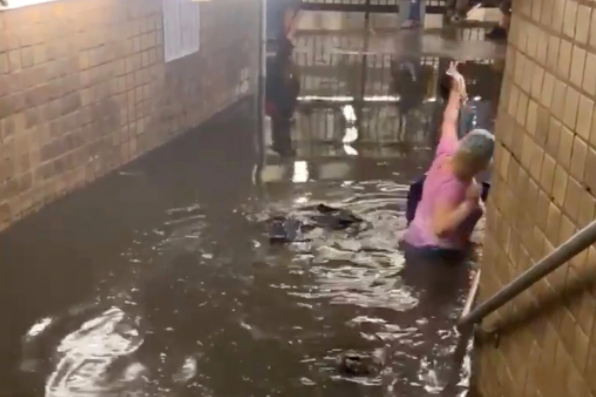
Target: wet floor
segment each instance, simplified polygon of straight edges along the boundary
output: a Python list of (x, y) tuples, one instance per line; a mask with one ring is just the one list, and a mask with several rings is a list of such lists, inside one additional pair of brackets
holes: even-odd
[[(271, 132), (258, 133), (253, 103), (246, 101), (185, 136), (83, 190), (49, 206), (0, 235), (0, 395), (29, 397), (88, 396), (305, 396), (384, 396), (465, 395), (469, 381), (469, 358), (456, 357), (456, 347), (468, 344), (452, 329), (465, 299), (470, 274), (462, 266), (435, 273), (426, 262), (409, 267), (397, 244), (405, 226), (405, 201), (408, 184), (422, 174), (430, 161), (436, 140), (437, 76), (445, 62), (439, 58), (422, 57), (413, 65), (424, 91), (404, 107), (400, 98), (410, 98), (407, 92), (398, 92), (392, 68), (397, 55), (376, 50), (370, 57), (347, 54), (333, 55), (335, 44), (311, 50), (325, 61), (308, 63), (309, 44), (326, 41), (315, 33), (302, 35), (295, 59), (301, 69), (302, 93), (292, 133), (297, 154), (288, 160), (260, 148), (269, 143)], [(315, 229), (295, 244), (270, 245), (265, 220), (279, 213), (300, 217), (307, 205), (322, 203), (350, 210), (368, 225), (357, 232)], [(470, 63), (471, 74), (492, 84), (479, 85), (474, 123), (490, 126), (494, 112), (494, 86), (498, 69), (485, 60)], [(347, 372), (345, 362), (358, 370)]]

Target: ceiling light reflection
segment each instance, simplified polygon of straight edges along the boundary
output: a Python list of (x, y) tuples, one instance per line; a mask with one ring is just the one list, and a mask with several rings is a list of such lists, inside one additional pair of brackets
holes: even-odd
[(348, 144), (344, 144), (343, 147), (344, 150), (347, 155), (352, 156), (356, 156), (358, 155), (358, 151)]
[(350, 102), (354, 101), (355, 98), (350, 96), (300, 96), (297, 98), (299, 102), (314, 102), (318, 101), (329, 102)]
[(347, 144), (349, 144), (355, 142), (358, 138), (358, 131), (356, 127), (347, 127), (345, 131), (344, 137), (342, 139), (342, 143)]
[(399, 95), (391, 96), (386, 95), (384, 96), (377, 96), (365, 97), (364, 100), (366, 102), (399, 102), (401, 98)]
[(356, 121), (356, 116), (354, 108), (352, 105), (347, 105), (342, 108), (342, 112), (347, 122), (352, 122), (352, 123)]
[(305, 161), (296, 161), (294, 162), (292, 182), (297, 183), (304, 183), (308, 181), (309, 179), (308, 163)]
[[(350, 96), (300, 96), (296, 99), (300, 102), (308, 103), (309, 102), (322, 102), (345, 103), (350, 103), (355, 102), (357, 98)], [(364, 102), (372, 102), (391, 103), (395, 103), (400, 102), (401, 98), (399, 95), (392, 96), (389, 95), (385, 96), (373, 96), (365, 97), (361, 100)], [(437, 101), (437, 97), (431, 97), (424, 100), (425, 103), (431, 103)], [(483, 97), (477, 96), (473, 97), (473, 101), (481, 101)]]
[[(300, 96), (297, 98), (299, 102), (327, 102), (344, 103), (348, 103), (352, 102), (356, 100), (356, 98), (352, 96), (323, 96), (310, 95), (306, 96)], [(365, 102), (399, 102), (401, 96), (369, 96), (362, 99)]]

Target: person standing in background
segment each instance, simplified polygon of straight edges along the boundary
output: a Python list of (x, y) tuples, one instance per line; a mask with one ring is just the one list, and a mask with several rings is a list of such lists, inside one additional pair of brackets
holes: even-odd
[(501, 20), (498, 26), (497, 26), (487, 33), (485, 37), (489, 40), (502, 41), (506, 41), (507, 39), (509, 28), (512, 9), (512, 0), (501, 0), (499, 8), (502, 14)]
[(300, 11), (301, 0), (266, 0), (266, 24), (267, 40), (276, 40), (284, 37), (289, 38), (293, 33), (297, 19), (297, 17)]
[(272, 149), (281, 156), (292, 156), (296, 153), (292, 146), (291, 131), (292, 125), (292, 121), (297, 104), (297, 100), (300, 89), (300, 77), (296, 66), (292, 58), (293, 45), (289, 39), (285, 38), (277, 42), (277, 49), (273, 55), (267, 59), (266, 94), (266, 114), (271, 118), (272, 138)]
[(266, 103), (265, 108), (266, 114), (271, 118), (272, 136), (272, 149), (282, 156), (292, 156), (295, 152), (292, 147), (291, 134), (292, 119), (296, 108), (300, 85), (298, 69), (292, 58), (294, 45), (292, 40), (300, 10), (301, 0), (268, 0), (266, 4), (267, 23), (267, 47), (265, 99)]
[(456, 23), (466, 19), (467, 14), (469, 6), (469, 0), (447, 0), (446, 5), (446, 12), (445, 16), (448, 22), (452, 22)]
[(426, 14), (426, 0), (401, 0), (399, 4), (399, 12), (400, 26), (403, 28), (409, 28), (420, 27), (424, 25), (425, 18)]

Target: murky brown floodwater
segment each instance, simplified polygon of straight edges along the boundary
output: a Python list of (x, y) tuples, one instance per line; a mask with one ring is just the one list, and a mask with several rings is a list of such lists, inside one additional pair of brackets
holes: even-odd
[[(374, 104), (359, 110), (361, 144), (331, 145), (325, 143), (344, 133), (346, 108), (336, 104), (300, 105), (295, 133), (297, 157), (286, 161), (268, 153), (261, 159), (255, 146), (255, 124), (250, 104), (234, 107), (200, 130), (187, 135), (81, 191), (20, 222), (0, 237), (0, 395), (19, 397), (140, 396), (326, 396), (383, 396), (464, 395), (469, 386), (469, 357), (462, 361), (454, 353), (459, 344), (467, 345), (454, 330), (470, 277), (464, 266), (448, 268), (435, 263), (407, 263), (397, 244), (405, 225), (405, 200), (408, 184), (422, 173), (432, 158), (433, 127), (428, 117), (436, 105), (432, 101), (415, 105), (406, 130), (399, 131), (395, 103)], [(300, 207), (321, 202), (351, 210), (370, 225), (359, 233), (313, 230), (305, 241), (283, 246), (270, 246), (263, 220), (281, 212), (300, 216)], [(366, 370), (359, 376), (349, 376), (338, 369), (338, 361), (344, 356), (362, 354)], [(302, 64), (304, 81), (336, 79)], [(387, 94), (391, 82), (373, 85)], [(367, 76), (386, 76), (382, 70)]]

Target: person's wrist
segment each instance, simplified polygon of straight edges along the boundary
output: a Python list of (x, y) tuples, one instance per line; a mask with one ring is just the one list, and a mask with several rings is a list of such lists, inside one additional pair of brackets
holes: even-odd
[(476, 204), (473, 199), (469, 198), (467, 198), (461, 205), (461, 210), (464, 212), (468, 212), (472, 210), (475, 206)]

